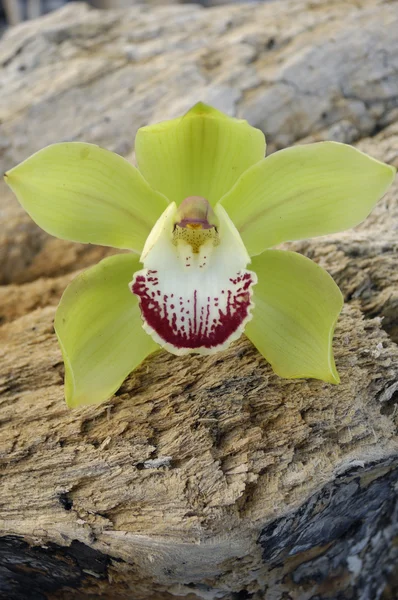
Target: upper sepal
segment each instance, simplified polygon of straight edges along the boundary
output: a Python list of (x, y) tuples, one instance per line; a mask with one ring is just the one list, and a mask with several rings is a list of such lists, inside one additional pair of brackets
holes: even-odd
[(138, 130), (135, 142), (136, 158), (140, 170), (152, 187), (165, 195), (171, 201), (179, 205), (186, 197), (199, 196), (206, 198), (212, 206), (233, 186), (243, 172), (263, 158), (265, 154), (265, 138), (261, 131), (249, 125), (246, 121), (232, 118), (209, 106), (199, 102), (182, 117), (142, 128)]

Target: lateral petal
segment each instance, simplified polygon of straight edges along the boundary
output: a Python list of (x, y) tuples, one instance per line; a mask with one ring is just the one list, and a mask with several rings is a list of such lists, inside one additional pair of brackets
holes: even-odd
[(77, 142), (52, 144), (38, 152), (5, 174), (5, 179), (24, 208), (41, 228), (54, 236), (64, 239), (134, 250), (139, 253), (154, 223), (169, 203), (162, 195), (152, 189), (136, 168), (120, 156), (95, 145)]
[(139, 266), (137, 257), (127, 254), (107, 258), (76, 277), (70, 284), (64, 293), (57, 310), (55, 320), (55, 329), (62, 351), (65, 364), (65, 394), (67, 405), (72, 408), (83, 405), (99, 403), (109, 398), (120, 386), (127, 375), (144, 360), (147, 355), (155, 351), (158, 347), (148, 335), (143, 331), (137, 299), (129, 292), (128, 284), (132, 275)]
[(268, 250), (252, 259), (252, 265), (258, 277), (258, 283), (254, 292), (255, 307), (253, 319), (246, 327), (246, 334), (271, 365), (277, 375), (287, 378), (316, 378), (331, 383), (339, 383), (340, 379), (335, 366), (332, 347), (333, 334), (336, 322), (343, 305), (343, 297), (338, 287), (330, 275), (316, 263), (294, 252), (272, 250)]
[(221, 202), (236, 226), (251, 256), (259, 254), (266, 249), (282, 242), (334, 233), (355, 226), (365, 219), (391, 184), (395, 176), (395, 169), (370, 157), (351, 146), (334, 142), (321, 142), (312, 144), (293, 147), (274, 153), (245, 172), (231, 191), (225, 195)]

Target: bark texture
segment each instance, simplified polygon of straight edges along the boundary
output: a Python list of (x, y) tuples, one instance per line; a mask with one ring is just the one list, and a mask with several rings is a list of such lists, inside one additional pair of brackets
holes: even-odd
[[(398, 223), (398, 187), (396, 183), (365, 223), (352, 231), (288, 245), (326, 267), (341, 287), (347, 301), (336, 330), (335, 353), (342, 385), (279, 379), (245, 337), (215, 357), (178, 358), (161, 351), (144, 361), (110, 401), (98, 407), (68, 411), (63, 403), (63, 367), (53, 328), (54, 310), (63, 290), (78, 271), (110, 254), (112, 250), (54, 240), (36, 228), (1, 182), (0, 187), (0, 445), (0, 595), (8, 600), (104, 598), (111, 600), (209, 599), (242, 600), (375, 600), (395, 596), (393, 574), (398, 558), (398, 310), (397, 237)], [(94, 142), (133, 158), (134, 131), (142, 124), (178, 115), (200, 98), (265, 130), (271, 151), (293, 142), (329, 139), (350, 142), (379, 159), (398, 165), (398, 3), (378, 1), (284, 1), (260, 5), (234, 5), (206, 10), (196, 6), (138, 7), (124, 11), (97, 12), (82, 5), (70, 5), (59, 12), (15, 28), (0, 39), (0, 171), (4, 171), (48, 143), (67, 139)]]

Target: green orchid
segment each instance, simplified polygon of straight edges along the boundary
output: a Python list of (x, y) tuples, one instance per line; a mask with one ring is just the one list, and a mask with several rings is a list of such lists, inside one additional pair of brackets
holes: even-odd
[(294, 252), (269, 249), (281, 242), (334, 233), (353, 226), (364, 220), (395, 178), (395, 169), (345, 144), (325, 142), (299, 146), (279, 151), (266, 158), (264, 134), (244, 121), (233, 118), (199, 102), (183, 117), (139, 129), (135, 145), (138, 169), (119, 156), (94, 145), (75, 142), (47, 146), (5, 174), (6, 181), (32, 219), (47, 232), (59, 238), (131, 250), (108, 258), (74, 278), (62, 297), (55, 318), (55, 327), (65, 363), (66, 402), (71, 407), (105, 401), (117, 390), (126, 376), (160, 346), (179, 356), (189, 353), (210, 354), (225, 349), (244, 332), (280, 377), (289, 378), (313, 378), (339, 384), (332, 348), (334, 328), (343, 304), (341, 292), (329, 274), (310, 260)]

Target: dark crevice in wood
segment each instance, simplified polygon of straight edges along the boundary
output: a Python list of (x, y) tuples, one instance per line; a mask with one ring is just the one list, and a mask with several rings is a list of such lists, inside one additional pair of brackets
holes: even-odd
[(291, 568), (286, 576), (285, 585), (293, 587), (298, 586), (316, 591), (314, 598), (323, 598), (327, 586), (334, 586), (333, 581), (340, 578), (341, 598), (372, 599), (380, 598), (389, 571), (398, 559), (398, 548), (392, 543), (398, 534), (398, 462), (387, 462), (376, 466), (353, 470), (340, 476), (307, 501), (298, 511), (272, 522), (263, 529), (259, 539), (263, 552), (263, 559), (271, 570), (291, 561)]
[(78, 541), (73, 541), (69, 547), (63, 547), (51, 544), (45, 547), (37, 547), (31, 546), (16, 536), (6, 536), (0, 539), (0, 598), (6, 600), (46, 600), (49, 593), (55, 593), (60, 590), (68, 587), (76, 589), (82, 586), (89, 580), (105, 579), (110, 558)]

